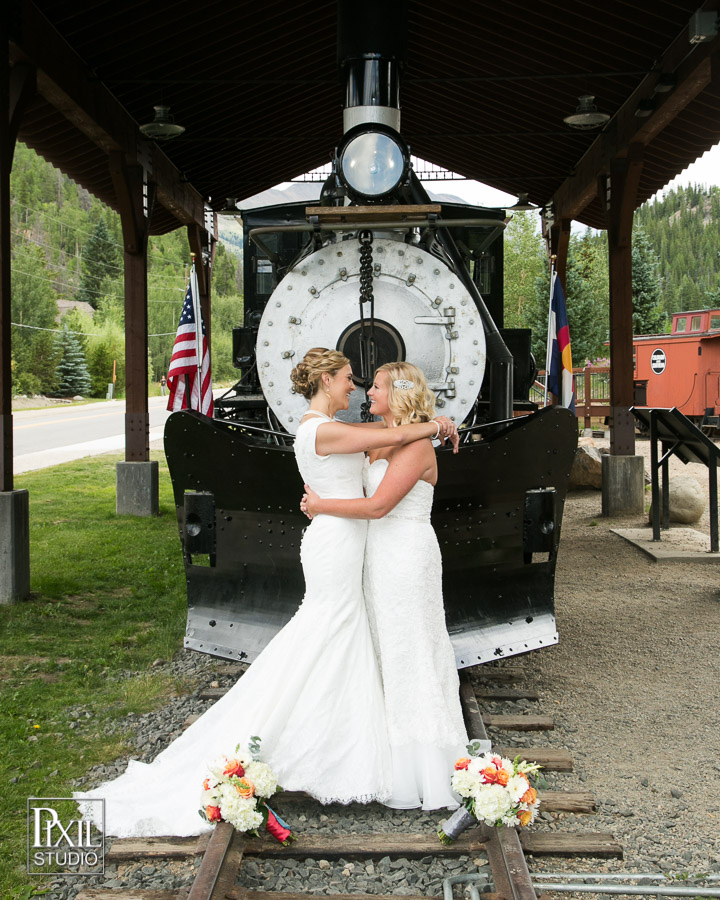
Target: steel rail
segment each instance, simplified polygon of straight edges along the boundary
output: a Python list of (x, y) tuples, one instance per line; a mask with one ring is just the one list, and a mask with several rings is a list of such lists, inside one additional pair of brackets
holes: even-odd
[[(509, 900), (537, 900), (537, 895), (525, 858), (517, 831), (510, 828), (489, 828), (485, 826), (484, 833), (487, 838), (486, 849), (496, 891)], [(488, 737), (469, 677), (466, 673), (461, 673), (460, 694), (469, 740), (487, 741)]]
[(187, 895), (187, 900), (222, 900), (233, 887), (238, 870), (242, 861), (243, 839), (229, 822), (220, 822), (215, 825), (196, 877)]

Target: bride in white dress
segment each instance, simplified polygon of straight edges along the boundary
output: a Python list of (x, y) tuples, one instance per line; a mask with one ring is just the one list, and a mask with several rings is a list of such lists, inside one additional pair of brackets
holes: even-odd
[[(365, 600), (382, 673), (388, 731), (391, 745), (393, 782), (387, 805), (398, 808), (457, 806), (458, 800), (450, 789), (450, 777), (456, 757), (464, 755), (468, 740), (459, 699), (459, 682), (454, 654), (446, 627), (442, 595), (442, 569), (439, 545), (429, 520), (438, 468), (430, 439), (399, 447), (385, 447), (371, 451), (366, 472), (366, 499), (327, 499), (308, 488), (301, 507), (312, 517), (325, 514), (369, 520), (364, 573)], [(407, 363), (391, 363), (379, 368), (369, 395), (372, 413), (383, 418), (384, 426), (394, 431), (412, 421), (428, 421), (433, 414), (434, 398), (420, 369)]]
[[(320, 516), (307, 529), (300, 548), (307, 592), (297, 613), (269, 644), (234, 687), (149, 764), (131, 760), (125, 773), (93, 790), (73, 794), (79, 800), (105, 798), (105, 833), (118, 836), (193, 835), (212, 828), (197, 812), (207, 765), (257, 734), (261, 739), (262, 759), (271, 765), (284, 789), (305, 791), (323, 802), (385, 801), (391, 796), (391, 759), (380, 676), (362, 593), (362, 572), (367, 522)], [(311, 406), (298, 429), (294, 448), (301, 475), (322, 496), (353, 498), (363, 497), (362, 473), (365, 453), (390, 444), (397, 446), (455, 429), (448, 419), (405, 426), (390, 433), (379, 427), (356, 427), (331, 420), (339, 409), (347, 408), (354, 387), (349, 361), (338, 352), (315, 349), (293, 371), (294, 389), (308, 398)], [(96, 805), (79, 803), (90, 819)]]

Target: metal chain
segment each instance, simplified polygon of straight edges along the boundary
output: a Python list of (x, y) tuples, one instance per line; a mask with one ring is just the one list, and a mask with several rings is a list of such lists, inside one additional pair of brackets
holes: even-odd
[[(371, 386), (371, 379), (376, 367), (374, 320), (373, 263), (372, 249), (373, 235), (372, 231), (366, 230), (358, 232), (358, 238), (360, 245), (360, 268), (359, 272), (360, 290), (360, 323), (361, 327), (359, 340), (360, 350), (360, 374), (363, 381), (366, 399), (361, 405), (361, 421), (371, 421), (370, 403), (367, 393)], [(364, 308), (365, 303), (370, 303), (369, 318), (369, 328), (366, 332), (366, 322)]]

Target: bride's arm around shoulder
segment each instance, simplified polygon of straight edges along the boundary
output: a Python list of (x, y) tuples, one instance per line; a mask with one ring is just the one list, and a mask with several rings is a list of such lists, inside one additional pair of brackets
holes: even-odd
[(369, 451), (385, 447), (400, 447), (424, 438), (437, 437), (441, 430), (440, 425), (435, 421), (400, 426), (395, 428), (360, 428), (344, 423), (335, 421), (321, 424), (317, 429), (316, 438), (316, 451), (319, 455), (346, 454)]
[(331, 515), (348, 518), (379, 519), (386, 515), (403, 499), (420, 479), (435, 476), (435, 458), (432, 444), (428, 441), (418, 441), (402, 447), (394, 452), (382, 481), (372, 497), (351, 499), (320, 498), (305, 484), (306, 496), (301, 507), (311, 517), (321, 514)]

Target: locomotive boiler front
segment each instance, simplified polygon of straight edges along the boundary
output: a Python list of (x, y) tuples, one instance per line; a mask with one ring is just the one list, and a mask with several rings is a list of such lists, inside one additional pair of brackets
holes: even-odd
[[(361, 337), (373, 338), (375, 366), (405, 358), (423, 369), (442, 413), (461, 423), (472, 409), (482, 384), (485, 366), (485, 334), (474, 303), (460, 280), (444, 263), (424, 249), (401, 240), (383, 237), (372, 242), (373, 315), (360, 308), (360, 246), (357, 239), (333, 241), (307, 256), (282, 279), (267, 303), (257, 331), (256, 351), (257, 369), (264, 397), (279, 423), (293, 435), (308, 405), (304, 398), (291, 391), (290, 372), (311, 346), (336, 348), (350, 359), (357, 386), (361, 386)], [(338, 415), (350, 421), (360, 421), (364, 390), (352, 393), (349, 410)]]

